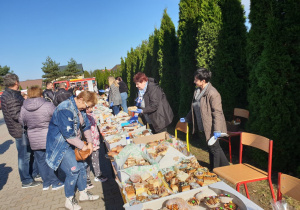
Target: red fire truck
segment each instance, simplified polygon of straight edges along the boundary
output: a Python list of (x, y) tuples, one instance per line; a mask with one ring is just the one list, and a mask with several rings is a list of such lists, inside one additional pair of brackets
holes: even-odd
[(64, 83), (66, 85), (66, 89), (69, 89), (70, 85), (71, 86), (77, 87), (88, 88), (89, 91), (93, 91), (93, 84), (97, 84), (95, 77), (91, 77), (93, 78), (74, 79), (71, 79), (67, 80), (57, 81), (53, 82), (53, 86), (54, 90), (57, 90), (59, 86), (60, 83)]

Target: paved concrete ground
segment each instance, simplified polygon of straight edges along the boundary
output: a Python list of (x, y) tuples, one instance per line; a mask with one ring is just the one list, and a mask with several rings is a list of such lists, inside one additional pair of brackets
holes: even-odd
[[(0, 209), (8, 209), (13, 210), (26, 209), (30, 210), (51, 209), (64, 209), (65, 198), (63, 189), (56, 191), (49, 190), (44, 192), (42, 189), (42, 185), (32, 188), (22, 189), (18, 171), (17, 156), (17, 151), (14, 138), (12, 138), (9, 134), (3, 118), (2, 111), (0, 111)], [(100, 199), (96, 201), (79, 203), (83, 209), (106, 209), (117, 210), (122, 209), (123, 203), (118, 186), (114, 180), (110, 162), (104, 158), (104, 145), (102, 142), (101, 147), (101, 155), (100, 159), (101, 163), (101, 170), (105, 176), (109, 177), (108, 181), (104, 183), (94, 182), (93, 179), (94, 178), (91, 174), (92, 183), (96, 186), (90, 190), (92, 193), (100, 195)], [(78, 200), (79, 193), (77, 191), (76, 196)]]

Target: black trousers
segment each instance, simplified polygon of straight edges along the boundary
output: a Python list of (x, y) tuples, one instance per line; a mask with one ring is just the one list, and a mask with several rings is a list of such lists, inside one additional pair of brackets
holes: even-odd
[(208, 145), (209, 156), (210, 162), (210, 169), (211, 171), (215, 168), (229, 165), (229, 163), (219, 143), (219, 140), (217, 140), (214, 144), (210, 146)]

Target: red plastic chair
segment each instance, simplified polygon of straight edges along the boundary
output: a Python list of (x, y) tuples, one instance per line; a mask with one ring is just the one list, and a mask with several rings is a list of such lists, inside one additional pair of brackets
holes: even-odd
[[(273, 187), (271, 178), (272, 164), (273, 141), (261, 136), (249, 133), (243, 132), (241, 134), (240, 149), (239, 164), (237, 164), (221, 167), (216, 168), (213, 170), (216, 174), (232, 183), (236, 185), (236, 189), (239, 193), (241, 183), (244, 184), (245, 189), (247, 197), (250, 199), (248, 189), (246, 184), (250, 182), (254, 182), (264, 180), (268, 180), (270, 189), (272, 197), (275, 202), (276, 200)], [(242, 162), (243, 149), (243, 145), (246, 145), (254, 147), (264, 151), (268, 153), (268, 171), (266, 172), (259, 169), (251, 165)]]
[(300, 179), (293, 177), (289, 175), (278, 172), (278, 187), (277, 200), (282, 200), (282, 195), (284, 194), (289, 196), (299, 201), (300, 201)]
[[(219, 139), (223, 140), (227, 142), (228, 142), (229, 146), (228, 144), (229, 149), (230, 163), (232, 163), (232, 159), (231, 146), (231, 138), (233, 137), (240, 136), (240, 135), (242, 131), (232, 132), (233, 131), (229, 131), (226, 133), (230, 136), (226, 137), (220, 137)], [(236, 108), (234, 108), (234, 114), (233, 118), (239, 117), (243, 117), (244, 118), (249, 119), (249, 111), (244, 109)]]

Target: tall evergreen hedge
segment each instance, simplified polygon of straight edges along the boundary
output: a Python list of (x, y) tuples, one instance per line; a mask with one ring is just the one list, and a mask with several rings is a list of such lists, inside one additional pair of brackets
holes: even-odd
[[(255, 115), (255, 120), (251, 120), (250, 128), (252, 132), (262, 135), (274, 140), (273, 165), (277, 170), (296, 173), (300, 176), (299, 157), (299, 137), (298, 132), (300, 128), (299, 122), (300, 118), (299, 108), (300, 98), (298, 93), (300, 89), (298, 80), (299, 76), (299, 59), (300, 51), (299, 47), (300, 37), (295, 35), (300, 33), (299, 14), (299, 1), (289, 0), (291, 1), (274, 1), (270, 3), (270, 10), (266, 16), (266, 27), (264, 30), (264, 36), (263, 49), (257, 64), (251, 69), (252, 77), (258, 82), (254, 85), (252, 81), (252, 86), (249, 92), (249, 104), (251, 104), (250, 116)], [(257, 155), (256, 160), (262, 157)], [(260, 94), (253, 93), (258, 90)]]
[(221, 16), (222, 22), (218, 37), (218, 44), (216, 48), (216, 53), (211, 70), (212, 70), (212, 83), (220, 93), (222, 97), (222, 101), (223, 109), (226, 119), (232, 118), (234, 107), (247, 108), (247, 88), (249, 74), (246, 67), (246, 37), (247, 33), (246, 29), (244, 12), (240, 0), (223, 0), (219, 2), (222, 18)]
[(198, 43), (196, 38), (198, 31), (198, 21), (201, 2), (200, 0), (181, 0), (179, 4), (179, 24), (178, 28), (179, 46), (179, 51), (180, 73), (180, 93), (178, 99), (180, 103), (179, 108), (179, 116), (185, 116), (190, 109), (190, 106), (193, 95), (194, 88), (193, 81), (194, 81), (193, 74), (197, 67), (197, 63), (195, 55), (195, 51)]
[(159, 84), (163, 89), (165, 93), (175, 115), (177, 115), (179, 105), (178, 101), (179, 87), (178, 78), (179, 74), (178, 47), (178, 40), (176, 36), (175, 27), (171, 19), (167, 13), (167, 11), (165, 8), (159, 32), (159, 47), (158, 54), (159, 68), (158, 70), (160, 79)]

